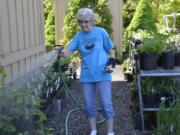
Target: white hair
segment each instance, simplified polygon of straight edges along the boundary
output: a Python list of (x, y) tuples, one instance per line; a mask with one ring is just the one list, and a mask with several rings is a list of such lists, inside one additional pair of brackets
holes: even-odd
[(91, 19), (89, 20), (95, 23), (96, 22), (96, 18), (95, 14), (93, 10), (89, 8), (82, 8), (78, 10), (77, 16), (77, 20), (82, 19), (84, 17), (88, 17)]

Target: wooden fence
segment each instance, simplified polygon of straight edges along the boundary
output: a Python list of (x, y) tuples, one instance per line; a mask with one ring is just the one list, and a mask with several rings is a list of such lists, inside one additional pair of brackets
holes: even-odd
[(22, 76), (33, 69), (38, 66), (38, 62), (37, 64), (36, 61), (39, 57), (45, 53), (44, 32), (44, 13), (43, 0), (0, 0), (0, 54), (4, 54), (4, 58), (0, 58), (0, 64), (3, 65), (7, 74), (7, 77), (5, 78), (5, 82), (8, 83), (13, 81), (18, 78)]

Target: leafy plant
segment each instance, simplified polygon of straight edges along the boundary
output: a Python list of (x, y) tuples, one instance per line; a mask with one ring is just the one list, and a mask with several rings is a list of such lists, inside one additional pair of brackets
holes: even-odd
[(132, 70), (133, 66), (131, 62), (130, 58), (128, 58), (125, 60), (124, 61), (122, 65), (124, 71), (132, 74)]
[(38, 108), (37, 104), (36, 107), (36, 108), (34, 112), (33, 111), (33, 116), (36, 116), (36, 120), (35, 118), (34, 123), (35, 124), (39, 127), (43, 128), (44, 124), (43, 126), (44, 123), (47, 119), (47, 117), (43, 111), (41, 111), (40, 107), (40, 103)]
[(136, 9), (136, 6), (134, 6), (138, 4), (139, 0), (125, 0), (127, 1), (123, 0), (123, 4), (124, 2), (123, 7), (123, 25), (126, 29), (127, 28), (131, 21), (131, 19), (132, 19)]
[(157, 112), (157, 125), (156, 134), (159, 135), (179, 135), (180, 131), (180, 101), (178, 100), (172, 103), (169, 111), (165, 110), (165, 105), (163, 103), (161, 104), (159, 112)]
[[(179, 9), (180, 1), (178, 0), (165, 0), (163, 1), (159, 1), (158, 8), (158, 12), (159, 10), (158, 14), (157, 19), (160, 25), (164, 25), (164, 18), (162, 16), (167, 14), (178, 13), (180, 12), (180, 7)], [(173, 17), (169, 17), (169, 27), (171, 27), (171, 29), (174, 22)], [(176, 26), (179, 30), (180, 26), (180, 17), (177, 17), (176, 20)]]
[[(46, 130), (44, 123), (46, 120), (46, 114), (42, 111), (39, 103), (40, 99), (38, 98), (40, 89), (40, 84), (37, 83), (41, 83), (40, 79), (36, 79), (35, 81), (33, 78), (32, 82), (29, 80), (24, 80), (20, 82), (15, 82), (8, 87), (4, 87), (0, 89), (0, 133), (2, 134), (6, 134), (6, 135), (23, 133), (26, 134), (39, 134), (41, 131), (41, 134), (45, 134)], [(34, 121), (33, 120), (33, 119), (33, 115), (35, 115), (39, 118)], [(24, 131), (31, 127), (31, 131)], [(43, 79), (41, 76), (39, 78)], [(32, 124), (34, 125), (36, 126), (32, 126)]]
[[(2, 84), (3, 86), (4, 80), (4, 78), (6, 75), (4, 68), (1, 64), (0, 67), (0, 88)], [(4, 57), (2, 56), (4, 55), (0, 54), (0, 58)], [(2, 80), (1, 81), (1, 79), (2, 79)]]
[(153, 11), (150, 5), (147, 0), (140, 0), (140, 1), (137, 7), (132, 20), (131, 21), (131, 22), (127, 28), (128, 31), (137, 31), (138, 29), (147, 30), (149, 32), (153, 32), (157, 31), (157, 29), (155, 23), (155, 19), (153, 15)]
[(160, 35), (155, 35), (155, 36), (144, 38), (143, 43), (142, 45), (138, 46), (137, 51), (139, 53), (147, 53), (160, 54), (164, 51), (163, 50), (166, 40), (164, 39), (167, 37)]
[(94, 10), (96, 14), (97, 19), (96, 24), (98, 26), (105, 28), (109, 34), (110, 35), (111, 35), (113, 30), (112, 29), (111, 25), (112, 21), (112, 15), (110, 13), (110, 9), (109, 11), (107, 0), (98, 0), (97, 3), (97, 5), (95, 5)]
[(177, 34), (178, 34), (176, 29), (169, 29), (169, 31), (166, 31), (166, 34), (168, 38), (167, 37), (168, 41), (165, 45), (164, 48), (164, 52), (173, 51), (175, 51), (177, 48), (175, 44), (175, 38)]
[(142, 84), (143, 93), (146, 94), (157, 93), (161, 93), (172, 92), (174, 86), (173, 85), (174, 83), (172, 79), (170, 78), (162, 78), (156, 77), (158, 78), (149, 78), (143, 79)]
[(45, 15), (45, 42), (47, 46), (50, 46), (55, 45), (55, 10), (53, 4), (54, 6), (54, 1), (52, 0), (46, 0), (44, 1)]
[(0, 116), (0, 133), (3, 134), (10, 134), (15, 133), (16, 129), (16, 128), (13, 124), (11, 120), (13, 119), (5, 115), (1, 115), (3, 116)]

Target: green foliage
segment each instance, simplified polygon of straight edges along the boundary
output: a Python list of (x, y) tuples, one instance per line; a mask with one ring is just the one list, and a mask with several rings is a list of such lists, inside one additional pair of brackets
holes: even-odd
[[(165, 1), (161, 1), (159, 4), (159, 5), (158, 9), (159, 8), (158, 20), (161, 25), (164, 25), (164, 20), (163, 15), (168, 14), (175, 13), (173, 12), (180, 13), (180, 7), (179, 9), (180, 5), (180, 1), (178, 0), (163, 0)], [(178, 16), (176, 21), (178, 29), (180, 29), (180, 17)], [(172, 27), (173, 23), (173, 17), (169, 17), (169, 22), (170, 22), (169, 26)]]
[(14, 125), (13, 125), (11, 121), (12, 119), (10, 117), (6, 116), (0, 116), (0, 130), (4, 129), (3, 130), (3, 133), (8, 134), (10, 134), (15, 133), (16, 129)]
[(156, 134), (159, 135), (179, 135), (180, 131), (180, 102), (178, 99), (177, 101), (171, 104), (170, 109), (172, 110), (167, 111), (164, 104), (162, 102), (160, 109), (159, 113), (158, 111), (157, 114), (157, 125)]
[(65, 46), (66, 46), (77, 32), (80, 31), (80, 28), (77, 23), (76, 16), (78, 10), (83, 7), (87, 7), (91, 8), (95, 11), (97, 20), (97, 26), (100, 26), (105, 28), (108, 32), (110, 34), (112, 33), (111, 22), (112, 16), (110, 14), (109, 10), (107, 6), (107, 0), (98, 0), (97, 2), (86, 0), (68, 0), (68, 3), (69, 7), (67, 11), (66, 12), (64, 19), (64, 24), (63, 28), (64, 36), (62, 40), (59, 42)]
[(48, 47), (49, 46), (55, 45), (55, 12), (54, 5), (53, 7), (54, 1), (52, 0), (46, 0), (44, 1), (45, 13), (45, 43)]
[(140, 46), (138, 46), (137, 51), (139, 53), (146, 53), (161, 54), (163, 51), (164, 47), (166, 40), (165, 40), (166, 38), (167, 37), (159, 34), (149, 37), (147, 37), (143, 39), (143, 44)]
[(112, 15), (110, 13), (109, 8), (108, 10), (107, 0), (98, 0), (98, 2), (94, 10), (96, 12), (97, 22), (96, 21), (97, 26), (99, 26), (105, 28), (110, 35), (112, 33), (112, 29), (111, 25), (112, 21)]
[[(40, 131), (44, 133), (45, 128), (43, 124), (45, 123), (42, 123), (46, 120), (46, 116), (45, 115), (35, 104), (37, 100), (37, 96), (35, 99), (36, 94), (35, 96), (34, 92), (35, 94), (33, 85), (31, 85), (31, 89), (27, 87), (27, 84), (23, 82), (22, 84), (12, 85), (10, 88), (4, 87), (0, 89), (0, 133), (8, 135), (14, 134), (18, 134), (24, 132), (24, 133), (27, 132), (27, 134), (35, 134)], [(33, 131), (25, 131), (27, 127), (27, 125), (23, 125), (27, 122), (28, 126), (32, 126), (32, 124), (36, 124), (36, 126), (33, 126), (31, 130)], [(35, 123), (32, 119), (34, 114), (38, 115), (39, 118)], [(39, 127), (38, 128), (38, 129), (35, 128)]]
[(172, 92), (173, 88), (174, 90), (173, 85), (174, 83), (172, 79), (170, 78), (162, 78), (158, 77), (156, 78), (147, 78), (143, 79), (142, 84), (142, 86), (143, 94), (147, 94), (158, 93), (168, 93)]
[(129, 59), (131, 58), (127, 58), (126, 61), (125, 59), (122, 65), (123, 71), (126, 73), (132, 74), (133, 70), (133, 65), (131, 60)]
[(130, 23), (132, 18), (133, 18), (134, 13), (136, 9), (136, 6), (134, 6), (138, 4), (139, 0), (128, 0), (126, 1), (122, 1), (124, 2), (123, 9), (123, 24), (124, 28), (128, 28), (127, 27)]
[(86, 0), (83, 1), (79, 0), (68, 0), (68, 5), (69, 7), (65, 14), (64, 20), (64, 24), (63, 28), (64, 36), (61, 42), (61, 44), (66, 45), (67, 45), (76, 33), (76, 32), (80, 30), (80, 29), (77, 24), (76, 15), (77, 12), (79, 8), (84, 7), (89, 7), (90, 4), (91, 3)]
[(178, 46), (175, 44), (176, 40), (175, 42), (176, 38), (175, 40), (177, 34), (178, 34), (176, 29), (168, 29), (170, 30), (165, 32), (165, 33), (167, 37), (167, 42), (164, 47), (164, 52), (175, 51), (176, 50), (177, 51), (178, 50)]
[[(2, 86), (4, 82), (4, 78), (6, 75), (4, 68), (1, 64), (0, 67), (0, 77), (1, 77), (0, 82), (0, 86), (1, 88), (1, 84)], [(4, 56), (0, 54), (0, 58)], [(2, 80), (1, 81), (1, 79), (2, 79)]]
[(51, 10), (52, 10), (54, 2), (53, 4), (53, 0), (44, 0), (44, 19), (47, 20), (48, 15)]
[(152, 9), (150, 5), (147, 0), (141, 0), (138, 5), (136, 9), (135, 13), (132, 20), (127, 29), (129, 31), (137, 31), (138, 29), (147, 30), (149, 32), (151, 32), (156, 31), (155, 18), (154, 18)]

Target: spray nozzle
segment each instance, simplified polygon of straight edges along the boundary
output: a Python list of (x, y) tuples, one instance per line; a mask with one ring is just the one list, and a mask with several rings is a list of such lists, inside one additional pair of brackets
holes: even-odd
[(55, 48), (55, 50), (57, 53), (58, 58), (59, 58), (61, 53), (62, 53), (63, 49), (63, 47), (57, 47), (59, 48)]
[(53, 67), (55, 70), (55, 72), (58, 72), (59, 70), (59, 60), (62, 55), (63, 51), (63, 46), (59, 46), (55, 48), (55, 52), (57, 53), (57, 58), (53, 65)]

